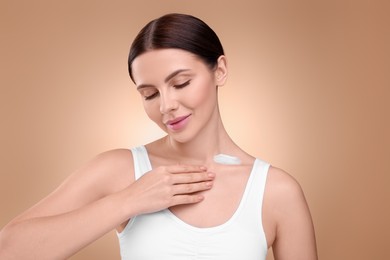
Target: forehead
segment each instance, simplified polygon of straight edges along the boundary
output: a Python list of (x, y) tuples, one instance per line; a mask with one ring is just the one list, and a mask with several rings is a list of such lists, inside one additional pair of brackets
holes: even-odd
[(204, 70), (206, 67), (202, 61), (195, 55), (187, 51), (182, 50), (178, 49), (160, 49), (156, 50), (151, 50), (144, 53), (139, 56), (133, 61), (132, 66), (132, 71), (134, 79), (137, 85), (142, 84), (158, 82), (159, 84), (166, 77), (171, 73), (178, 70), (186, 70), (193, 71)]

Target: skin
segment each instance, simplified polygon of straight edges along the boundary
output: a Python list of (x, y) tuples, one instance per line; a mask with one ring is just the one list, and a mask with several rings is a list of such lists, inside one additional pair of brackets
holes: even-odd
[[(225, 84), (228, 72), (226, 58), (221, 56), (216, 67), (212, 69), (191, 53), (176, 49), (150, 50), (135, 59), (132, 66), (134, 79), (148, 117), (166, 132), (167, 136), (146, 145), (153, 169), (138, 180), (134, 180), (132, 155), (129, 150), (121, 149), (109, 151), (98, 155), (85, 166), (72, 174), (63, 184), (41, 201), (14, 219), (0, 231), (0, 259), (65, 259), (111, 230), (116, 228), (120, 233), (132, 217), (140, 214), (153, 212), (168, 208), (178, 217), (189, 224), (199, 227), (209, 227), (219, 225), (227, 221), (238, 207), (255, 158), (241, 150), (229, 137), (223, 126), (218, 107), (217, 89)], [(314, 231), (308, 207), (299, 184), (288, 174), (278, 168), (270, 167), (263, 203), (263, 223), (268, 245), (273, 247), (275, 259), (290, 259), (310, 260), (317, 259)], [(240, 158), (243, 164), (236, 166), (220, 165), (213, 162), (213, 155), (224, 153)], [(174, 126), (168, 123), (179, 118), (184, 120)]]

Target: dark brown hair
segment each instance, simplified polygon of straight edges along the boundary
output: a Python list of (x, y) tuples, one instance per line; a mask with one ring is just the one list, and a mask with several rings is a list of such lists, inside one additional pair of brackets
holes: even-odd
[(134, 81), (131, 67), (132, 63), (136, 57), (150, 50), (169, 48), (175, 48), (184, 50), (192, 53), (196, 55), (208, 65), (212, 68), (214, 68), (219, 57), (225, 53), (218, 37), (214, 31), (203, 21), (193, 16), (184, 14), (173, 13), (171, 14), (167, 14), (161, 17), (151, 21), (138, 33), (131, 46), (128, 61), (128, 68), (130, 77)]

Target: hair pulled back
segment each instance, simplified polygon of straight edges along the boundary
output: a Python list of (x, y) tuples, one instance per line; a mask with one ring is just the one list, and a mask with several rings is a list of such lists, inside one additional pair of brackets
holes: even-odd
[(171, 14), (167, 14), (149, 22), (145, 27), (143, 27), (134, 40), (131, 46), (128, 61), (128, 69), (130, 77), (134, 82), (131, 66), (135, 58), (144, 53), (150, 50), (173, 48), (181, 49), (192, 53), (197, 56), (213, 69), (216, 66), (218, 58), (225, 53), (221, 43), (215, 32), (203, 21), (193, 16), (184, 14), (173, 13)]

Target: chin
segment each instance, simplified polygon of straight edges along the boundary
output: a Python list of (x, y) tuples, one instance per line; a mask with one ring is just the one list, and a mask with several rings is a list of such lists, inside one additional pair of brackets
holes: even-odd
[(190, 141), (191, 139), (185, 137), (181, 137), (172, 135), (169, 135), (169, 139), (172, 141), (176, 142), (177, 143), (184, 144)]
[(172, 141), (182, 144), (184, 144), (190, 142), (193, 138), (194, 137), (184, 133), (169, 133), (168, 131), (168, 138)]

